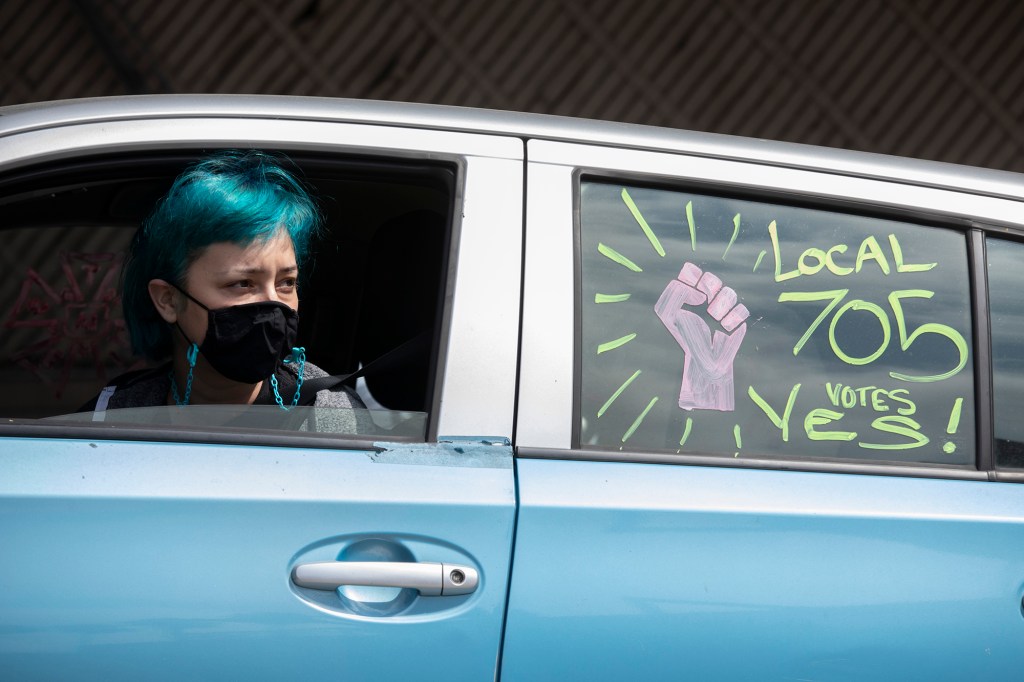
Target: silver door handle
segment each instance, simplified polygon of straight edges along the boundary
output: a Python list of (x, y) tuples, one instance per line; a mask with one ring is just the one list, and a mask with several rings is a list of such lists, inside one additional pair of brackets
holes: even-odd
[(460, 565), (424, 562), (350, 562), (343, 561), (308, 563), (295, 566), (292, 571), (292, 580), (297, 586), (321, 590), (333, 590), (345, 585), (360, 586), (391, 587), (417, 589), (422, 596), (452, 596), (473, 593), (478, 586), (479, 576), (475, 569)]

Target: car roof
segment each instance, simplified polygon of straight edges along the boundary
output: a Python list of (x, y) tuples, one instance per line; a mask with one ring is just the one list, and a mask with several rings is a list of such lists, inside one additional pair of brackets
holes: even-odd
[(817, 146), (631, 124), (547, 115), (427, 104), (300, 96), (202, 94), (198, 95), (148, 95), (78, 99), (0, 107), (0, 142), (6, 136), (28, 131), (95, 122), (164, 118), (175, 119), (225, 117), (233, 118), (311, 120), (478, 133), (641, 150), (659, 151), (888, 180), (1019, 200), (1024, 198), (1024, 174), (916, 159)]

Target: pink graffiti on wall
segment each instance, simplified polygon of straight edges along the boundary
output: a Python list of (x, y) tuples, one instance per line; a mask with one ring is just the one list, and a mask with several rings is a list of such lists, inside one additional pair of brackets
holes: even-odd
[(63, 252), (59, 254), (62, 281), (47, 282), (32, 268), (27, 269), (18, 295), (3, 325), (5, 329), (16, 330), (34, 329), (39, 331), (27, 345), (15, 351), (10, 359), (53, 388), (55, 398), (61, 398), (74, 366), (92, 365), (100, 382), (108, 379), (108, 371), (120, 372), (132, 366), (134, 362), (130, 352), (124, 322), (121, 316), (117, 279), (123, 255), (117, 253), (97, 253)]
[[(710, 272), (704, 272), (695, 264), (686, 262), (676, 279), (669, 282), (655, 306), (655, 312), (684, 352), (683, 374), (678, 406), (685, 410), (702, 409), (725, 411), (734, 411), (733, 363), (746, 332), (745, 320), (750, 316), (745, 306), (737, 303), (737, 295), (733, 289), (723, 285), (722, 280)], [(699, 314), (684, 307), (705, 306), (709, 315), (721, 324), (724, 330), (712, 330)]]

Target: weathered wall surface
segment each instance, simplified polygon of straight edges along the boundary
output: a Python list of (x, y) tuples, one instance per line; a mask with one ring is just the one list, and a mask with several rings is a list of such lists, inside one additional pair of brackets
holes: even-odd
[(0, 104), (103, 95), (161, 92), (214, 92), (306, 94), (440, 103), (581, 116), (811, 143), (1024, 171), (1024, 3), (1014, 0), (975, 3), (958, 0), (374, 0), (3, 0), (0, 4)]

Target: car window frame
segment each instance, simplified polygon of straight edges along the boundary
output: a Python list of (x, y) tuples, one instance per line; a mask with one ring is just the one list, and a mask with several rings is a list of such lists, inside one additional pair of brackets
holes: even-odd
[[(428, 418), (427, 434), (424, 440), (396, 437), (393, 442), (443, 442), (449, 436), (442, 422), (445, 386), (452, 370), (450, 362), (459, 272), (467, 196), (471, 161), (513, 163), (520, 181), (524, 146), (520, 138), (429, 129), (394, 128), (385, 124), (372, 125), (303, 120), (280, 121), (242, 118), (235, 121), (228, 115), (217, 118), (212, 132), (189, 129), (194, 122), (188, 116), (93, 123), (61, 124), (5, 135), (0, 130), (0, 149), (12, 141), (20, 157), (0, 165), (0, 181), (31, 175), (35, 169), (51, 166), (65, 169), (82, 160), (121, 155), (167, 154), (237, 147), (231, 140), (214, 136), (219, 126), (238, 121), (264, 131), (257, 139), (246, 139), (249, 146), (301, 157), (318, 155), (337, 158), (342, 164), (349, 158), (382, 164), (410, 162), (450, 167), (454, 175), (450, 193), (449, 222), (446, 228), (447, 266), (443, 276), (442, 309), (435, 330), (431, 363), (434, 388)], [(49, 421), (45, 423), (10, 418), (0, 421), (0, 437), (114, 439), (344, 449), (362, 449), (386, 438), (379, 435), (268, 431), (243, 434), (217, 428), (176, 427), (172, 429), (114, 424)], [(131, 143), (104, 145), (89, 134), (98, 127), (115, 128), (121, 123)], [(145, 139), (138, 130), (163, 124), (175, 131), (166, 138)], [(34, 138), (53, 139), (58, 151), (43, 149), (33, 154), (23, 138)], [(324, 141), (300, 133), (326, 126), (338, 134)], [(343, 132), (371, 133), (369, 141), (345, 139)], [(512, 425), (512, 385), (508, 387), (510, 409), (504, 418)], [(506, 433), (483, 434), (492, 437), (512, 437), (511, 425)], [(415, 138), (421, 141), (411, 148), (401, 144)], [(66, 135), (70, 130), (79, 136), (80, 145)], [(501, 370), (514, 378), (515, 366)], [(398, 141), (386, 136), (397, 130)], [(383, 137), (388, 137), (386, 146), (376, 143)], [(519, 294), (518, 282), (508, 288)], [(192, 143), (183, 143), (179, 137), (191, 139)], [(516, 271), (522, 261), (515, 257)], [(444, 151), (444, 146), (462, 149)], [(483, 183), (476, 178), (478, 192)], [(521, 243), (518, 231), (512, 236)]]
[[(582, 187), (584, 182), (591, 181), (607, 184), (647, 188), (682, 193), (691, 192), (722, 199), (733, 199), (821, 211), (867, 218), (894, 220), (928, 229), (932, 228), (952, 230), (964, 236), (966, 251), (966, 267), (969, 289), (966, 300), (972, 323), (971, 337), (973, 384), (976, 392), (981, 362), (988, 362), (988, 356), (980, 360), (974, 351), (977, 301), (974, 295), (976, 271), (973, 265), (978, 259), (970, 222), (944, 219), (927, 213), (908, 209), (887, 211), (867, 202), (855, 200), (823, 200), (808, 194), (742, 186), (726, 187), (721, 183), (687, 179), (683, 181), (665, 176), (578, 168), (573, 172), (573, 242), (575, 311), (574, 318), (573, 403), (572, 446), (574, 450), (605, 451), (610, 448), (586, 448), (581, 444), (582, 338), (583, 311), (582, 300)], [(899, 469), (905, 471), (921, 469), (928, 471), (939, 469), (966, 473), (978, 470), (981, 437), (975, 432), (975, 466), (918, 462), (869, 462), (838, 457), (808, 457), (788, 456), (783, 452), (773, 453), (772, 458), (760, 458), (746, 454), (741, 458), (770, 464), (778, 458), (791, 464), (807, 460), (825, 468), (837, 464), (848, 465), (853, 472), (872, 472), (879, 467)], [(725, 457), (720, 455), (686, 455), (706, 463)], [(644, 451), (645, 456), (659, 453)]]
[[(585, 460), (770, 469), (952, 479), (1024, 482), (1024, 472), (995, 471), (993, 459), (993, 430), (991, 398), (991, 350), (988, 317), (988, 294), (985, 263), (984, 238), (987, 233), (1024, 235), (1024, 225), (1007, 220), (1006, 202), (1024, 203), (1020, 197), (982, 195), (972, 190), (922, 184), (924, 191), (939, 190), (953, 199), (958, 195), (978, 196), (985, 201), (999, 202), (983, 206), (990, 213), (979, 217), (973, 210), (952, 211), (863, 199), (855, 196), (824, 195), (814, 191), (757, 185), (748, 182), (698, 178), (692, 169), (681, 175), (641, 171), (592, 161), (602, 151), (584, 150), (578, 163), (558, 158), (560, 149), (540, 155), (530, 154), (531, 164), (570, 167), (573, 257), (573, 327), (572, 406), (570, 420), (571, 439), (567, 447), (530, 442), (517, 448), (520, 458)], [(760, 200), (881, 217), (962, 231), (966, 240), (969, 287), (967, 302), (971, 319), (975, 400), (975, 456), (973, 465), (914, 464), (868, 464), (831, 459), (758, 459), (749, 455), (745, 459), (630, 451), (611, 452), (582, 447), (579, 439), (580, 359), (580, 186), (583, 177), (619, 183), (666, 187)], [(656, 154), (684, 164), (689, 155), (653, 150), (621, 149), (622, 154)], [(854, 179), (884, 182), (896, 186), (912, 184), (905, 180), (878, 176), (858, 176)], [(843, 173), (798, 168), (799, 172), (846, 177)], [(751, 165), (767, 166), (752, 160)]]

